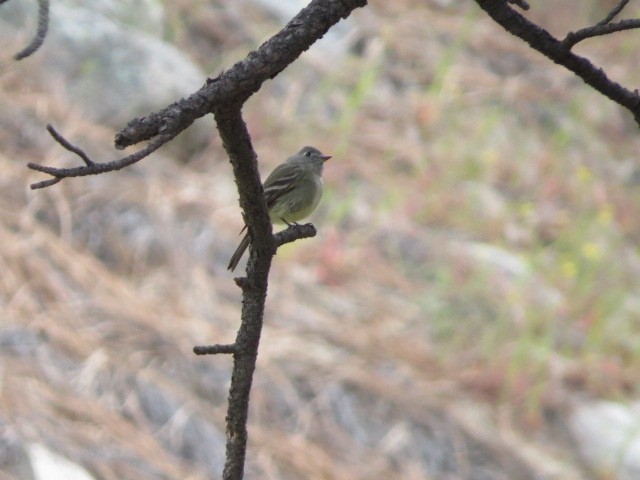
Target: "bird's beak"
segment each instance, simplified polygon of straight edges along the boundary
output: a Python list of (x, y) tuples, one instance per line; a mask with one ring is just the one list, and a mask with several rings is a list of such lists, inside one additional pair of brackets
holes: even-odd
[(333, 157), (330, 155), (322, 155), (321, 157), (325, 162)]

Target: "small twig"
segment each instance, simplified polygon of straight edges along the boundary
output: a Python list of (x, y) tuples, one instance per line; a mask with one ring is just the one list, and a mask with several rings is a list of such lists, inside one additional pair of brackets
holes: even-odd
[(525, 0), (507, 0), (508, 3), (513, 4), (519, 7), (523, 10), (529, 10), (530, 6)]
[(29, 56), (35, 52), (43, 43), (48, 30), (49, 18), (49, 0), (39, 0), (38, 25), (36, 34), (28, 46), (13, 56), (15, 60), (20, 60)]
[(243, 290), (245, 290), (248, 286), (249, 285), (248, 280), (246, 277), (234, 277), (234, 279), (233, 279), (237, 286)]
[(39, 182), (31, 185), (31, 189), (44, 188), (54, 185), (60, 182), (63, 179), (60, 177), (56, 177), (51, 179)]
[(620, 31), (640, 28), (640, 19), (628, 19), (613, 23), (599, 23), (599, 24), (581, 29), (576, 32), (569, 32), (561, 42), (561, 45), (568, 50), (569, 50), (578, 43), (588, 38), (605, 35)]
[(155, 140), (151, 142), (143, 149), (128, 156), (114, 161), (102, 163), (96, 163), (87, 156), (82, 149), (73, 145), (58, 133), (52, 126), (48, 125), (47, 129), (54, 139), (66, 149), (74, 153), (83, 159), (85, 166), (74, 167), (70, 168), (62, 168), (50, 167), (33, 163), (28, 163), (27, 167), (33, 170), (48, 174), (56, 178), (31, 184), (30, 187), (32, 190), (44, 188), (59, 182), (63, 178), (82, 176), (94, 175), (121, 169), (133, 164), (141, 160), (156, 150), (176, 136), (177, 132), (173, 132), (158, 136)]
[(285, 244), (293, 242), (299, 239), (314, 237), (317, 233), (316, 229), (312, 223), (308, 223), (303, 225), (293, 224), (286, 229), (275, 234), (274, 235), (274, 240), (277, 248)]
[(87, 155), (83, 150), (76, 146), (72, 144), (56, 131), (54, 127), (49, 123), (46, 128), (53, 138), (66, 149), (72, 152), (81, 157), (87, 166), (91, 166), (95, 164)]
[[(627, 109), (633, 115), (636, 122), (640, 125), (640, 97), (636, 93), (609, 79), (603, 69), (598, 67), (585, 58), (574, 54), (571, 50), (570, 39), (560, 40), (554, 37), (550, 33), (526, 18), (508, 5), (505, 1), (485, 0), (475, 0), (478, 5), (495, 21), (509, 32), (527, 42), (530, 46), (558, 64), (577, 75), (587, 84), (610, 99)], [(603, 27), (611, 28), (610, 24)]]
[[(298, 224), (291, 224), (288, 228), (273, 235), (275, 247), (278, 248), (283, 245), (301, 239), (314, 237), (317, 233), (315, 226), (310, 223), (302, 225)], [(247, 277), (234, 277), (234, 281), (238, 287), (239, 287), (243, 290), (247, 289), (250, 285)], [(246, 216), (243, 211), (243, 215), (246, 222)]]
[(602, 21), (597, 24), (597, 25), (602, 26), (607, 24), (613, 20), (625, 7), (628, 4), (629, 0), (621, 0), (618, 5), (615, 6)]
[(192, 351), (197, 355), (203, 355), (226, 354), (234, 354), (238, 351), (235, 344), (213, 344), (215, 345), (203, 346), (195, 346)]

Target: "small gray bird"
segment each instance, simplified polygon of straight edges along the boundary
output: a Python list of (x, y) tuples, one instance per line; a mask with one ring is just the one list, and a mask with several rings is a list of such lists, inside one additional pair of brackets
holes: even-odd
[[(305, 218), (315, 210), (322, 196), (323, 190), (323, 182), (322, 177), (324, 162), (332, 157), (322, 154), (319, 150), (313, 147), (307, 146), (275, 168), (263, 184), (264, 193), (269, 214), (272, 223), (285, 223), (289, 225)], [(227, 269), (233, 272), (250, 243), (250, 236), (248, 231), (242, 239), (231, 259)]]

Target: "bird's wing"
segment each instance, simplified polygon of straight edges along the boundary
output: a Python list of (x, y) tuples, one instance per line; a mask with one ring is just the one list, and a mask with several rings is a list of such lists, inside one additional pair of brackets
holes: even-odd
[(297, 185), (302, 174), (302, 169), (297, 165), (285, 163), (280, 165), (268, 176), (263, 185), (265, 198), (268, 209), (272, 207), (279, 198), (293, 190)]

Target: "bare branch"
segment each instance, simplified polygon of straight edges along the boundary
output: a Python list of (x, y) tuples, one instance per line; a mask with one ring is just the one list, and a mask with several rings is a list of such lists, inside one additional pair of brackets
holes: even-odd
[[(147, 147), (133, 154), (116, 161), (66, 169), (53, 168), (30, 163), (28, 167), (60, 179), (69, 177), (99, 174), (120, 169), (139, 161), (187, 128), (197, 119), (221, 107), (239, 108), (248, 98), (256, 92), (266, 80), (273, 78), (283, 70), (342, 18), (346, 18), (354, 9), (366, 5), (367, 0), (344, 0), (338, 1), (314, 0), (279, 32), (266, 42), (256, 51), (249, 53), (247, 57), (214, 79), (209, 79), (201, 89), (188, 97), (172, 104), (160, 111), (131, 121), (115, 137), (115, 147), (121, 149), (148, 140), (154, 139)], [(43, 188), (59, 182), (48, 180), (30, 185), (32, 189)]]
[(290, 226), (286, 229), (275, 234), (274, 237), (276, 247), (279, 247), (285, 244), (293, 242), (299, 239), (314, 237), (317, 233), (317, 232), (313, 224), (307, 223), (308, 224), (301, 225), (295, 224)]
[(588, 59), (575, 54), (561, 41), (555, 38), (548, 32), (530, 21), (514, 10), (505, 1), (487, 0), (475, 0), (478, 5), (495, 21), (512, 34), (526, 41), (530, 46), (558, 64), (563, 66), (577, 75), (586, 83), (607, 97), (630, 111), (640, 126), (640, 97), (637, 92), (632, 91), (609, 79), (605, 72), (591, 63)]
[[(278, 248), (283, 245), (301, 239), (314, 237), (317, 233), (315, 226), (311, 222), (303, 225), (297, 224), (292, 224), (286, 229), (275, 234), (274, 235), (274, 241), (276, 248)], [(234, 277), (235, 283), (243, 290), (247, 288), (249, 284), (247, 277)]]
[(247, 437), (247, 422), (250, 393), (262, 328), (269, 273), (272, 258), (276, 249), (255, 155), (247, 128), (240, 113), (240, 105), (226, 105), (214, 112), (216, 122), (223, 144), (232, 164), (240, 197), (240, 204), (245, 214), (245, 220), (252, 234), (253, 241), (247, 268), (247, 277), (243, 284), (243, 296), (241, 322), (235, 342), (236, 348), (228, 401), (226, 459), (223, 474), (223, 480), (241, 480), (243, 476)]
[(208, 81), (201, 89), (188, 97), (152, 115), (132, 120), (116, 137), (116, 147), (121, 149), (152, 137), (160, 132), (177, 128), (184, 129), (196, 119), (210, 112), (216, 107), (226, 104), (241, 104), (257, 91), (265, 81), (274, 78), (328, 31), (335, 24), (348, 16), (355, 8), (366, 6), (367, 0), (343, 0), (339, 1), (313, 0), (292, 19), (284, 28), (241, 61), (235, 64), (231, 69)]
[(30, 187), (33, 190), (47, 187), (55, 184), (64, 178), (93, 175), (118, 170), (124, 168), (137, 162), (144, 158), (172, 139), (176, 134), (168, 134), (157, 137), (154, 141), (149, 143), (145, 148), (133, 154), (115, 161), (101, 163), (97, 163), (90, 159), (82, 149), (73, 145), (65, 139), (49, 125), (47, 128), (53, 137), (65, 148), (81, 157), (85, 163), (85, 166), (65, 168), (50, 167), (28, 162), (27, 167), (33, 170), (48, 174), (56, 178), (31, 184)]
[(36, 34), (28, 46), (13, 56), (15, 60), (20, 60), (29, 56), (35, 52), (43, 43), (48, 30), (49, 18), (49, 0), (38, 0), (39, 4), (38, 17), (38, 26)]
[(628, 4), (629, 0), (621, 0), (608, 14), (602, 21), (596, 24), (600, 26), (605, 25), (612, 21), (625, 7)]
[(83, 150), (73, 145), (60, 135), (51, 124), (48, 124), (46, 128), (53, 138), (59, 143), (66, 149), (76, 154), (81, 157), (87, 166), (91, 166), (95, 163), (91, 160), (89, 158)]
[(49, 187), (58, 183), (62, 180), (62, 177), (56, 177), (51, 179), (35, 183), (30, 185), (30, 187), (32, 190)]
[(616, 32), (627, 30), (640, 28), (640, 19), (628, 19), (613, 23), (598, 23), (597, 25), (581, 29), (576, 32), (569, 32), (561, 43), (563, 47), (569, 50), (576, 44), (585, 39), (610, 34)]
[(237, 350), (235, 344), (213, 344), (215, 345), (203, 346), (195, 346), (192, 351), (197, 355), (227, 354), (235, 354)]

